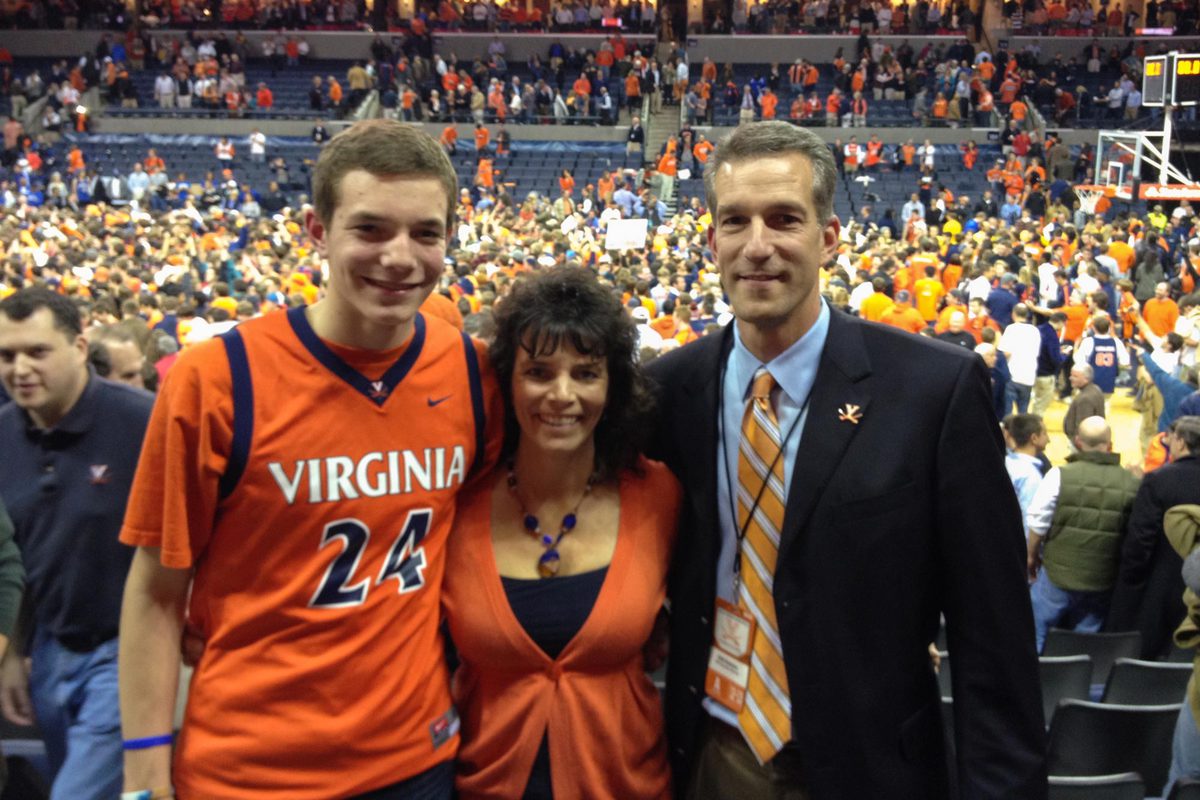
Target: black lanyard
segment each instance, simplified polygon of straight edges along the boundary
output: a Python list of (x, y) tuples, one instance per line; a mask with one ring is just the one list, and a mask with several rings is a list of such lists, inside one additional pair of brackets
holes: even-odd
[[(741, 550), (746, 533), (770, 480), (770, 476), (782, 456), (788, 442), (806, 413), (815, 383), (815, 377), (814, 382), (800, 408), (796, 418), (789, 427), (787, 433), (781, 439), (775, 455), (767, 469), (765, 478), (761, 483), (753, 503), (749, 509), (745, 523), (739, 524), (737, 517), (738, 494), (734, 471), (729, 468), (729, 452), (724, 452), (727, 482), (730, 499), (730, 510), (737, 547), (734, 557), (733, 567), (734, 581), (734, 599), (736, 599), (740, 574)], [(725, 369), (721, 377), (718, 417), (720, 428), (719, 434), (723, 450), (729, 446), (726, 440), (723, 414)], [(740, 453), (740, 435), (736, 446)]]

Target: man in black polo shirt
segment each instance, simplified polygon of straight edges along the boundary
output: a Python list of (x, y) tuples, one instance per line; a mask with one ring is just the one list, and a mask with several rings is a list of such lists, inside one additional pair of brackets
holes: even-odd
[[(123, 584), (134, 552), (117, 540), (153, 399), (149, 393), (106, 381), (89, 372), (80, 316), (72, 301), (45, 289), (23, 289), (0, 303), (0, 381), (14, 401), (0, 409), (0, 497), (12, 518), (27, 573), (26, 614), (32, 628), (10, 648), (0, 668), (0, 709), (13, 723), (30, 724), (35, 718), (43, 733), (54, 778), (54, 797), (116, 797), (122, 788), (122, 757), (117, 686), (117, 631)], [(32, 657), (32, 671), (26, 674), (22, 649)]]

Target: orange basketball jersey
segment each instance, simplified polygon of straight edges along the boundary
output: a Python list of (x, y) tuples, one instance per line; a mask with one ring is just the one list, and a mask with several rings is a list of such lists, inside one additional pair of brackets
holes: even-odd
[(193, 679), (172, 775), (180, 798), (324, 800), (343, 798), (402, 781), (455, 756), (458, 728), (448, 689), (438, 608), (446, 539), (453, 524), (456, 493), (470, 477), (489, 468), (498, 453), (503, 422), (498, 390), (476, 343), (441, 320), (418, 315), (408, 344), (384, 355), (329, 345), (317, 337), (302, 308), (253, 320), (181, 355), (161, 390), (141, 458), (121, 539), (131, 545), (160, 547), (165, 566), (195, 570), (187, 620), (208, 643)]

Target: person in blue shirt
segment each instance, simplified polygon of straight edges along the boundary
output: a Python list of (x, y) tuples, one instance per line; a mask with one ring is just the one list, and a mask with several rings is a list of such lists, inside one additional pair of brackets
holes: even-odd
[[(0, 710), (15, 724), (39, 724), (53, 774), (53, 797), (115, 797), (122, 787), (122, 751), (117, 692), (118, 621), (124, 581), (134, 551), (117, 540), (153, 399), (150, 393), (101, 379), (87, 366), (88, 347), (78, 309), (67, 297), (42, 288), (27, 288), (0, 302), (0, 379), (14, 400), (0, 409), (0, 450), (6, 462), (0, 473), (0, 496), (9, 513), (28, 574), (26, 598), (31, 626), (12, 646), (0, 666)], [(25, 669), (23, 652), (31, 656), (32, 670)]]
[(1013, 308), (1020, 302), (1019, 297), (1014, 288), (1017, 282), (1016, 276), (1011, 273), (1004, 273), (1000, 280), (1000, 285), (990, 291), (985, 301), (990, 316), (999, 325), (1002, 330), (1012, 323), (1012, 316)]
[(1017, 496), (1023, 520), (1043, 479), (1043, 453), (1050, 440), (1044, 422), (1040, 416), (1035, 414), (1012, 414), (1005, 419), (1003, 423), (1009, 449), (1006, 455), (1005, 466)]
[(1022, 210), (1020, 204), (1016, 202), (1010, 195), (1000, 207), (1000, 215), (1001, 219), (1005, 224), (1010, 226), (1015, 225), (1020, 218)]

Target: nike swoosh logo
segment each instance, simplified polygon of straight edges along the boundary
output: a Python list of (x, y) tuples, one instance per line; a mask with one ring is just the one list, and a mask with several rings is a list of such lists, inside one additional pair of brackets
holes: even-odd
[(429, 407), (434, 407), (440, 404), (451, 397), (453, 395), (449, 395), (436, 399), (431, 397), (427, 399), (427, 403)]

